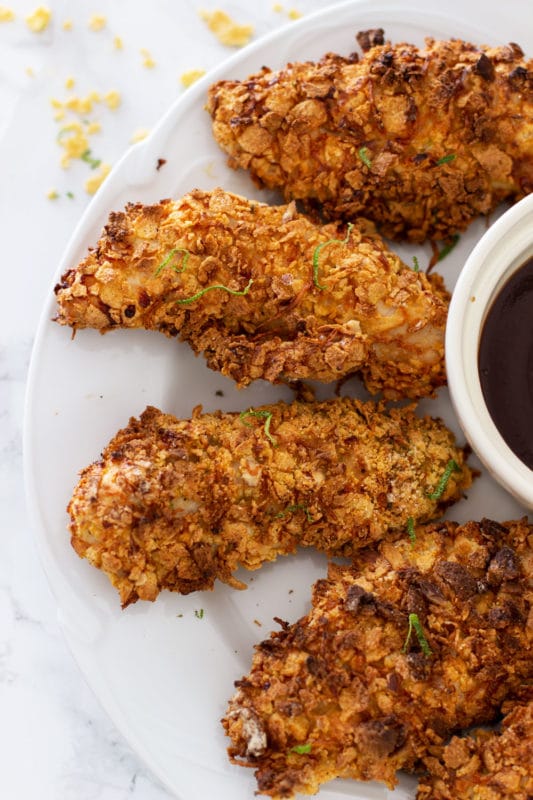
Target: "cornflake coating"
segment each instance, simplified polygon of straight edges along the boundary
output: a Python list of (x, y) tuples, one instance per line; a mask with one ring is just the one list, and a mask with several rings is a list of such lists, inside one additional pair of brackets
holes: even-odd
[[(154, 600), (162, 588), (185, 593), (212, 588), (216, 578), (237, 588), (246, 587), (232, 576), (239, 565), (252, 570), (282, 554), (293, 553), (298, 545), (311, 546), (327, 553), (349, 556), (365, 545), (386, 535), (390, 529), (405, 529), (408, 519), (423, 520), (435, 518), (445, 507), (459, 499), (473, 479), (462, 450), (455, 446), (453, 436), (439, 420), (417, 417), (411, 408), (387, 410), (380, 405), (343, 398), (317, 403), (274, 404), (244, 413), (195, 414), (191, 420), (180, 420), (150, 407), (111, 440), (100, 460), (84, 470), (69, 505), (72, 544), (77, 553), (107, 574), (125, 606), (139, 599)], [(438, 499), (434, 494), (452, 458), (457, 463)]]
[(448, 298), (440, 278), (413, 271), (385, 246), (370, 224), (362, 222), (352, 226), (315, 224), (295, 211), (294, 205), (272, 207), (217, 190), (211, 192), (195, 191), (176, 202), (168, 200), (152, 206), (129, 205), (124, 212), (112, 213), (97, 246), (77, 267), (67, 271), (55, 289), (59, 306), (57, 322), (75, 328), (94, 327), (104, 332), (114, 327), (156, 329), (189, 342), (197, 354), (203, 352), (210, 367), (234, 379), (241, 387), (260, 377), (269, 381), (308, 379), (332, 381), (360, 371), (372, 393), (382, 390), (386, 398), (426, 396), (445, 382), (443, 347)]
[[(384, 781), (392, 789), (398, 769), (412, 770), (453, 731), (493, 720), (504, 699), (533, 676), (531, 615), (532, 611), (533, 527), (523, 520), (501, 524), (485, 520), (462, 525), (446, 522), (417, 528), (414, 546), (405, 536), (361, 551), (353, 567), (330, 566), (328, 578), (315, 583), (310, 613), (294, 624), (282, 623), (282, 629), (257, 646), (250, 673), (236, 682), (237, 692), (230, 703), (223, 725), (232, 742), (228, 752), (232, 761), (255, 769), (259, 793), (276, 798), (292, 798), (296, 792), (315, 793), (323, 782), (337, 777)], [(414, 614), (423, 639), (409, 629)]]
[(459, 40), (441, 41), (427, 38), (425, 50), (403, 42), (394, 46), (384, 41), (382, 29), (360, 32), (357, 37), (364, 52), (363, 57), (328, 54), (318, 62), (292, 63), (277, 72), (266, 68), (242, 81), (221, 81), (210, 87), (208, 105), (216, 141), (229, 155), (229, 166), (247, 169), (258, 186), (282, 189), (286, 199), (301, 199), (310, 211), (319, 206), (328, 219), (351, 219), (361, 214), (374, 220), (386, 236), (417, 241), (444, 238), (465, 228), (478, 215), (487, 214), (503, 199), (516, 200), (533, 189), (533, 61), (525, 61), (520, 47), (513, 43), (503, 47), (476, 46)]
[(430, 771), (430, 776), (421, 780), (417, 800), (529, 800), (533, 795), (533, 694), (529, 686), (529, 703), (515, 705), (502, 722), (501, 730), (493, 731), (481, 729), (464, 738), (453, 737), (450, 743), (443, 749), (439, 759), (434, 758), (426, 759), (426, 764)]

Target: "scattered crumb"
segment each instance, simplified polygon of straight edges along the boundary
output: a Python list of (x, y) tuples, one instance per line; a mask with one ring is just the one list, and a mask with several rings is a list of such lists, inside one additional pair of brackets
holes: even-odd
[(86, 132), (88, 135), (92, 135), (101, 132), (101, 124), (97, 121), (92, 121), (87, 124)]
[(262, 623), (259, 620), (255, 619), (253, 621), (258, 627), (262, 627)]
[(301, 12), (296, 9), (290, 9), (288, 13), (288, 17), (293, 20), (295, 20), (299, 19), (303, 16)]
[(73, 88), (75, 84), (75, 79), (71, 76), (70, 76), (66, 79), (65, 83), (65, 87), (68, 91), (69, 90)]
[(146, 139), (149, 134), (149, 130), (142, 128), (144, 129), (139, 129), (135, 131), (132, 135), (130, 139), (130, 143), (136, 143)]
[(6, 23), (14, 20), (15, 16), (14, 12), (9, 8), (0, 5), (0, 23)]
[(156, 63), (148, 50), (143, 48), (139, 51), (143, 57), (142, 65), (146, 68), (150, 69), (155, 67)]
[(107, 19), (104, 15), (94, 14), (90, 19), (88, 25), (89, 29), (95, 32), (101, 31), (106, 27)]
[(29, 66), (25, 68), (25, 73), (30, 77), (34, 77), (35, 75), (33, 68), (30, 66)]
[(241, 47), (247, 45), (254, 33), (253, 25), (240, 25), (234, 22), (224, 11), (218, 9), (212, 12), (204, 11), (200, 11), (200, 16), (206, 23), (211, 32), (213, 32), (221, 44), (231, 47)]
[(123, 48), (123, 41), (121, 37), (119, 36), (115, 36), (113, 40), (113, 45), (116, 50), (122, 50)]
[(52, 14), (49, 8), (45, 6), (39, 6), (25, 18), (27, 26), (33, 33), (40, 33), (46, 30), (50, 22)]
[(215, 179), (216, 177), (215, 170), (215, 166), (213, 161), (209, 161), (203, 168), (206, 175), (210, 178)]
[(58, 110), (54, 115), (54, 121), (60, 122), (61, 121), (65, 119), (65, 111), (61, 110)]
[(58, 143), (65, 151), (61, 159), (61, 167), (68, 168), (72, 159), (79, 158), (89, 149), (89, 144), (83, 128), (82, 124), (78, 122), (71, 122), (60, 130), (57, 137)]
[(46, 197), (50, 200), (54, 200), (58, 198), (59, 196), (58, 192), (54, 189), (52, 189), (48, 191)]
[(181, 614), (177, 614), (177, 616), (178, 618), (182, 618), (183, 617), (183, 613), (179, 613)]
[(104, 96), (104, 101), (107, 106), (112, 110), (117, 109), (121, 103), (121, 96), (119, 92), (115, 90), (109, 90)]
[(223, 397), (224, 396), (224, 392), (220, 389), (215, 391), (215, 395), (219, 397)]
[(108, 175), (111, 170), (111, 166), (105, 163), (101, 164), (99, 172), (95, 175), (87, 180), (84, 185), (85, 191), (91, 195), (95, 194)]
[(283, 11), (283, 7), (281, 4), (277, 3), (273, 5), (272, 10), (277, 13), (281, 13)]
[(71, 31), (73, 27), (73, 23), (71, 19), (67, 19), (62, 23), (62, 27), (64, 31)]
[(163, 166), (167, 163), (166, 159), (160, 158), (158, 158), (156, 168), (156, 169), (158, 172), (161, 168)]
[(186, 88), (190, 86), (200, 78), (207, 73), (202, 69), (191, 69), (181, 74), (180, 79), (181, 84)]

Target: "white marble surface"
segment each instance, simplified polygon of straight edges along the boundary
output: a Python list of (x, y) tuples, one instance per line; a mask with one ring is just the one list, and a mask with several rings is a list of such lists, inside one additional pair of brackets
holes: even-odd
[[(73, 92), (83, 97), (90, 89), (104, 93), (114, 88), (122, 94), (122, 105), (114, 112), (104, 108), (90, 118), (100, 117), (103, 131), (90, 142), (95, 156), (113, 164), (128, 146), (134, 130), (152, 127), (182, 89), (179, 75), (190, 68), (211, 68), (232, 51), (218, 44), (198, 15), (199, 9), (225, 8), (237, 21), (252, 23), (257, 37), (284, 24), (292, 24), (287, 13), (292, 7), (305, 14), (328, 5), (324, 0), (295, 0), (276, 13), (272, 0), (201, 2), (194, 0), (103, 0), (79, 3), (51, 0), (52, 24), (43, 34), (30, 33), (23, 19), (38, 3), (19, 0), (7, 4), (15, 13), (15, 21), (0, 24), (0, 226), (2, 234), (0, 345), (0, 710), (1, 796), (13, 800), (168, 800), (169, 794), (140, 762), (100, 708), (65, 645), (58, 623), (55, 603), (38, 559), (25, 501), (22, 464), (22, 429), (26, 375), (41, 308), (48, 293), (62, 252), (76, 222), (90, 199), (82, 187), (91, 167), (78, 161), (68, 171), (60, 167), (61, 151), (56, 139), (60, 124), (54, 120), (50, 97), (66, 98), (65, 80), (71, 75), (77, 80)], [(107, 17), (106, 27), (98, 33), (88, 30), (88, 21), (94, 13)], [(146, 47), (157, 64), (153, 69), (143, 68), (141, 50)], [(115, 34), (123, 38), (124, 50), (112, 48)], [(73, 19), (72, 31), (64, 31), (61, 25), (65, 19)], [(61, 195), (54, 201), (46, 197), (52, 187)]]

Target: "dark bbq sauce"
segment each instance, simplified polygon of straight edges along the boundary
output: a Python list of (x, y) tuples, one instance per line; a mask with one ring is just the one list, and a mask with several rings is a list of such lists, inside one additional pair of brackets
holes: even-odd
[(503, 438), (520, 460), (533, 470), (533, 258), (529, 258), (506, 282), (496, 297), (489, 311), (482, 330), (478, 358), (478, 366), (482, 390), (490, 415)]

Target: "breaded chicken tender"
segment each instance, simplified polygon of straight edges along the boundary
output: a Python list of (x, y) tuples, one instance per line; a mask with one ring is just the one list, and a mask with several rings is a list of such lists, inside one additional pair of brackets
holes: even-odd
[(194, 414), (191, 420), (181, 420), (150, 407), (111, 440), (100, 460), (84, 470), (69, 505), (72, 544), (78, 554), (107, 574), (125, 606), (139, 599), (154, 600), (163, 588), (184, 593), (212, 588), (216, 578), (238, 588), (246, 587), (232, 575), (239, 566), (253, 570), (283, 554), (294, 552), (297, 545), (310, 546), (327, 553), (350, 556), (360, 547), (414, 521), (435, 518), (445, 507), (459, 499), (473, 478), (462, 451), (442, 421), (417, 417), (411, 408), (387, 410), (380, 405), (343, 398), (317, 403), (279, 403), (238, 413)]
[(208, 101), (216, 141), (229, 155), (229, 166), (247, 169), (257, 185), (281, 189), (286, 199), (302, 199), (309, 210), (319, 207), (326, 218), (351, 220), (361, 214), (375, 221), (386, 237), (416, 241), (445, 238), (463, 229), (479, 214), (488, 214), (502, 199), (516, 200), (533, 190), (533, 61), (526, 61), (519, 46), (479, 47), (459, 40), (441, 41), (427, 38), (425, 50), (403, 42), (394, 46), (384, 41), (382, 29), (362, 32), (357, 37), (364, 51), (363, 57), (328, 54), (318, 62), (292, 63), (277, 72), (266, 68), (242, 81), (224, 80), (211, 86)]
[(292, 798), (296, 792), (314, 794), (322, 782), (338, 777), (382, 781), (393, 788), (398, 769), (411, 770), (451, 733), (465, 727), (493, 720), (505, 698), (533, 677), (532, 630), (533, 589), (530, 578), (533, 568), (533, 528), (524, 520), (500, 524), (486, 520), (459, 525), (449, 522), (418, 527), (414, 544), (406, 536), (361, 551), (353, 567), (330, 566), (328, 579), (315, 583), (310, 613), (292, 625), (282, 622), (282, 629), (257, 646), (250, 673), (241, 679), (222, 724), (231, 739), (230, 760), (255, 769), (259, 793), (276, 798)]
[(454, 737), (444, 749), (439, 759), (425, 759), (431, 775), (421, 780), (416, 800), (530, 800), (533, 795), (533, 689), (529, 689), (530, 699), (528, 703), (515, 705), (505, 717), (500, 730), (494, 731), (481, 729), (464, 738)]
[(194, 191), (178, 202), (168, 200), (152, 206), (129, 205), (124, 212), (112, 214), (97, 247), (76, 267), (66, 272), (56, 290), (59, 307), (57, 322), (75, 328), (94, 327), (104, 332), (114, 327), (156, 329), (189, 342), (197, 354), (203, 352), (210, 367), (232, 377), (241, 387), (260, 377), (269, 381), (311, 379), (329, 382), (360, 371), (371, 393), (381, 391), (388, 398), (427, 396), (445, 382), (443, 345), (448, 299), (439, 277), (429, 279), (406, 266), (384, 244), (370, 225), (316, 225), (289, 206), (269, 207), (217, 189), (212, 192)]

